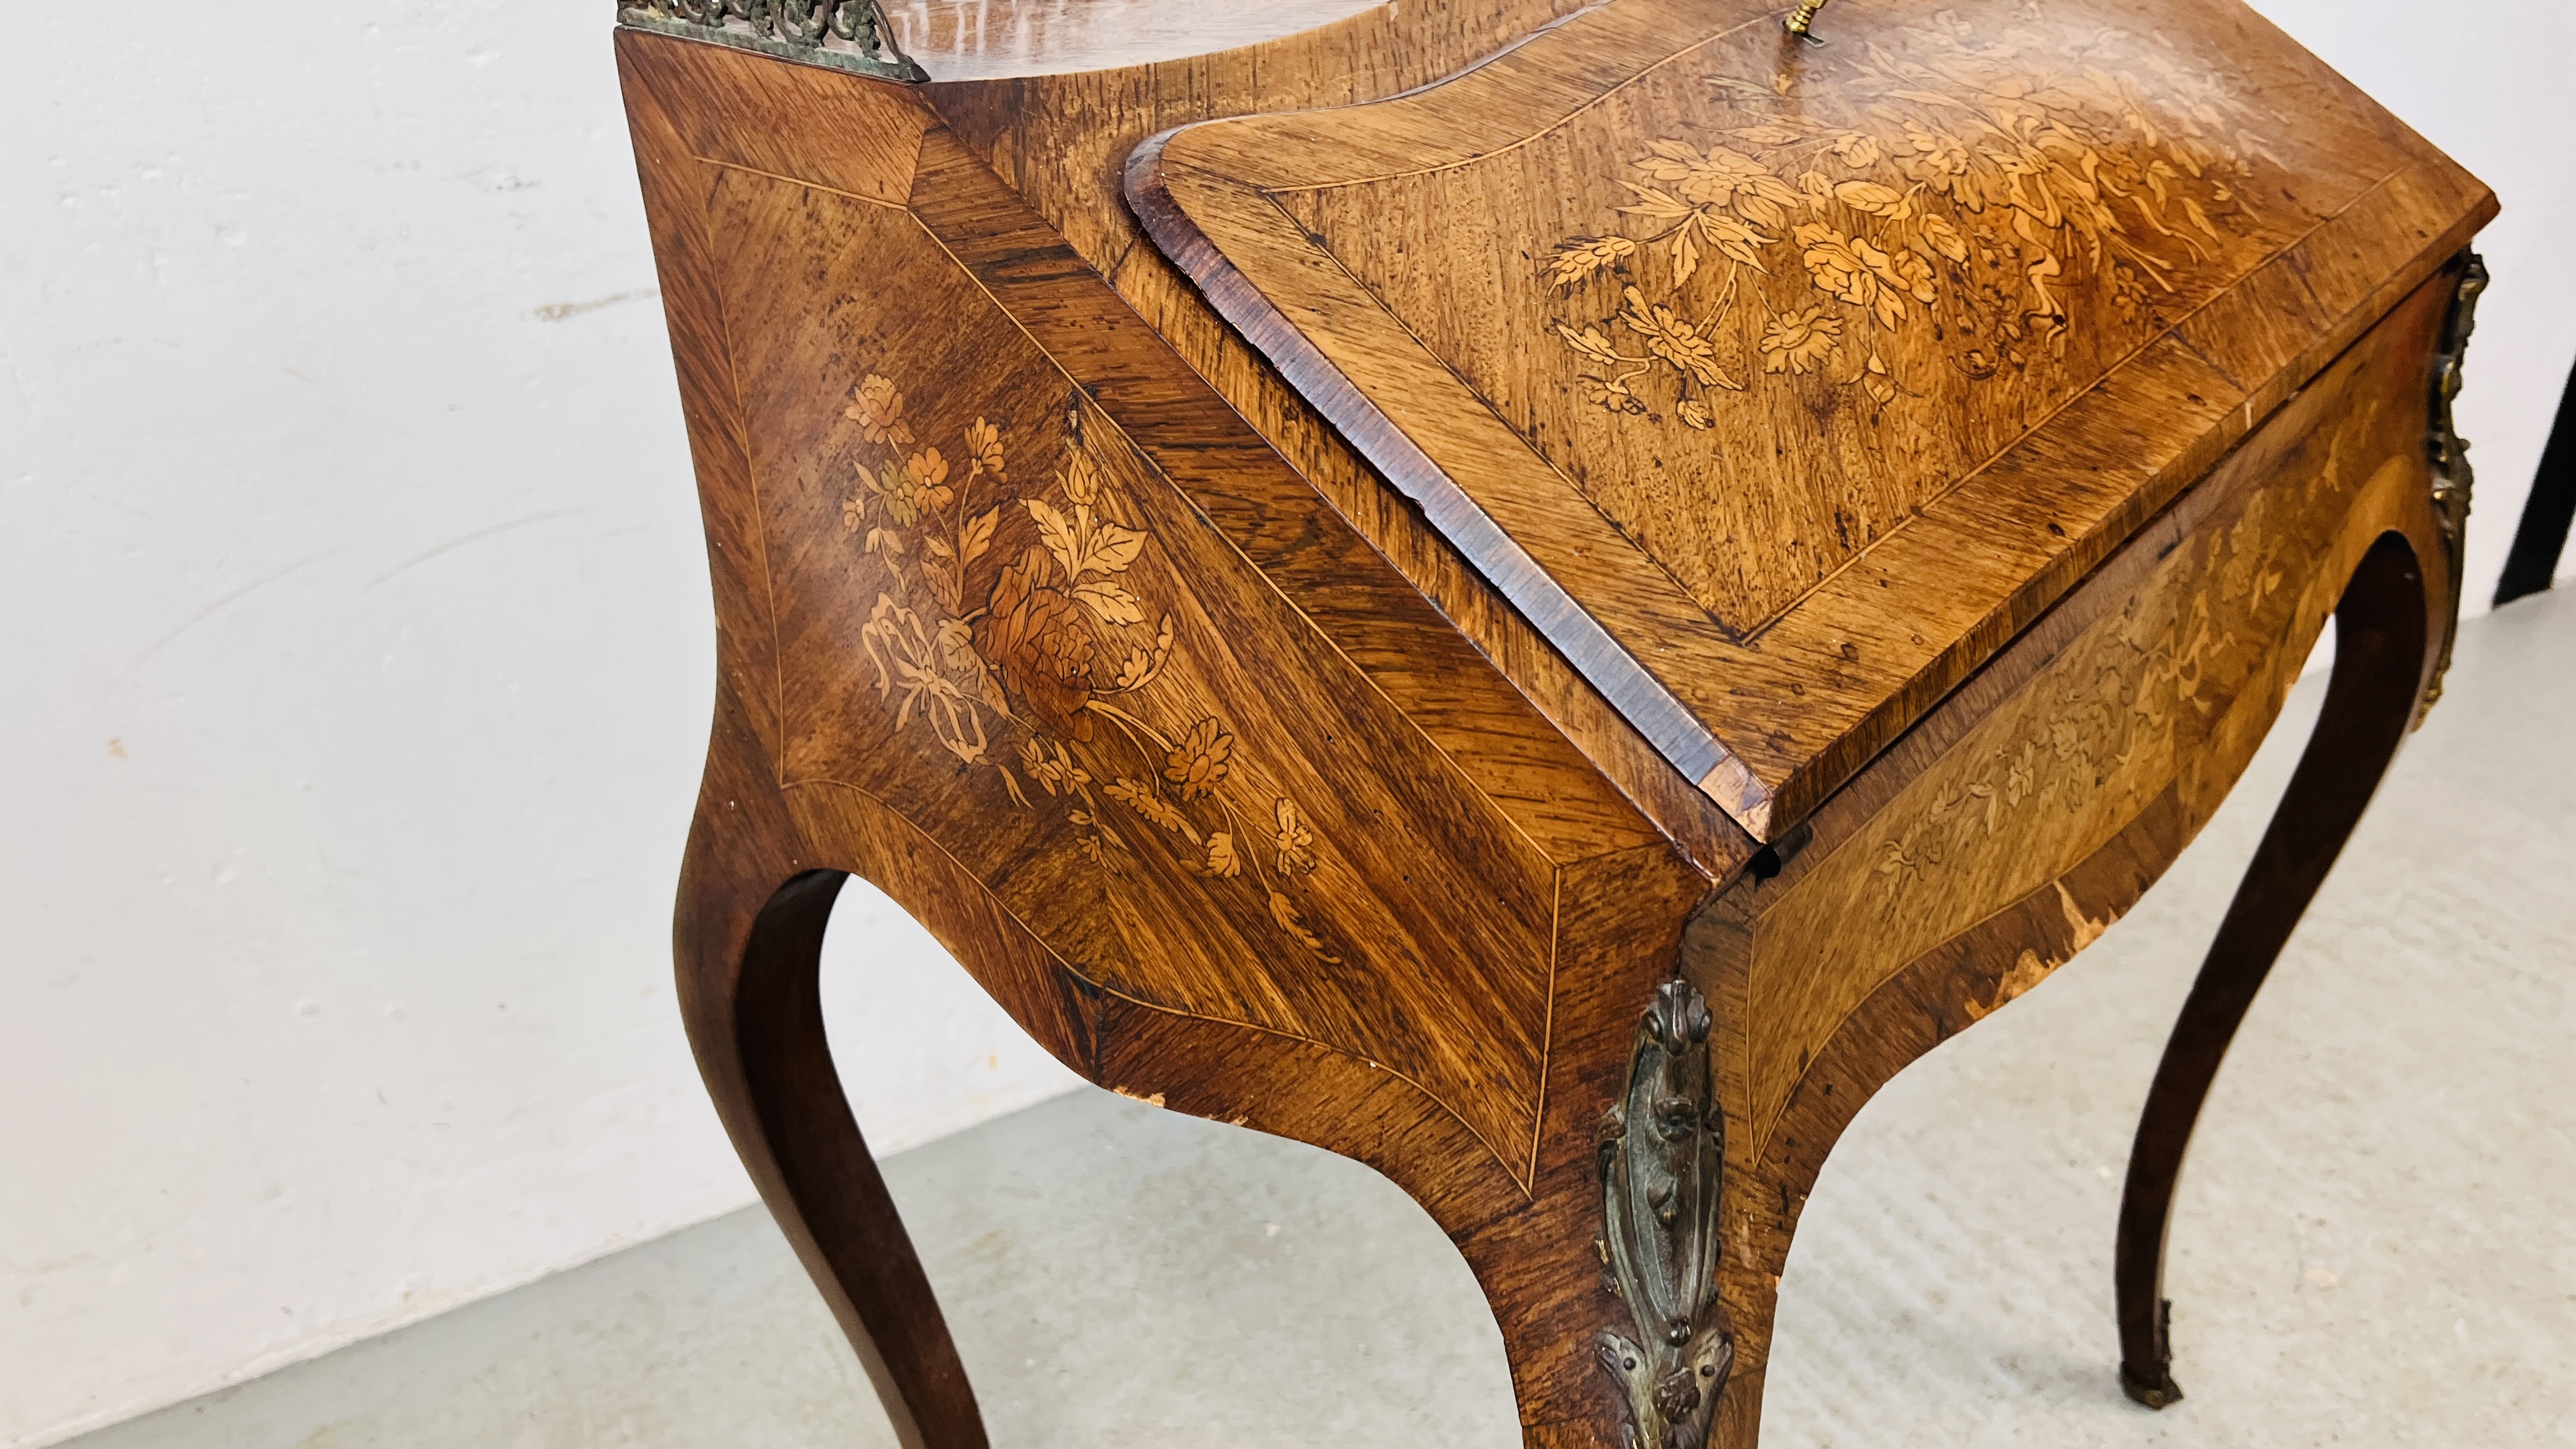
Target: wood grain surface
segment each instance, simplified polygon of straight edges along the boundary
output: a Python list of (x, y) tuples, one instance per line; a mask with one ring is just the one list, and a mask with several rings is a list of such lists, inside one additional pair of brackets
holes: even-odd
[[(1676, 764), (1668, 732), (1563, 632), (1627, 606), (1615, 588), (1550, 615), (1379, 454), (1334, 393), (1272, 360), (1144, 237), (1120, 196), (1125, 156), (1153, 133), (1227, 113), (1355, 107), (1244, 125), (1338, 128), (1445, 76), (1520, 76), (1501, 98), (1545, 118), (1643, 109), (1550, 164), (1590, 166), (1552, 202), (1597, 245), (1655, 177), (1657, 84), (1574, 44), (1660, 55), (1744, 28), (1728, 4), (1405, 3), (1240, 51), (1108, 71), (907, 87), (663, 35), (621, 32), (617, 49), (708, 531), (718, 645), (715, 721), (675, 925), (684, 1018), (727, 1130), (879, 1386), (906, 1446), (981, 1449), (974, 1396), (838, 1088), (811, 994), (820, 915), (839, 874), (862, 874), (919, 919), (1033, 1037), (1090, 1080), (1168, 1107), (1310, 1141), (1384, 1171), (1448, 1230), (1495, 1308), (1529, 1445), (1617, 1446), (1626, 1410), (1595, 1345), (1631, 1315), (1601, 1287), (1598, 1123), (1618, 1098), (1641, 1011), (1678, 971), (1707, 995), (1728, 1154), (1719, 1285), (1739, 1343), (1710, 1444), (1753, 1444), (1776, 1280), (1805, 1190), (1852, 1110), (1907, 1060), (2031, 989), (2161, 873), (2245, 765), (2356, 561), (2392, 530), (2449, 597), (2422, 446), (2442, 247), (2492, 206), (2485, 193), (2301, 56), (2265, 52), (2232, 76), (2293, 92), (2315, 135), (2223, 144), (2258, 171), (2347, 127), (2257, 230), (2207, 205), (2215, 151), (2164, 182), (2192, 236), (2190, 311), (2118, 315), (2116, 265), (2057, 233), (2063, 315), (2028, 310), (2031, 267), (2005, 268), (2027, 366), (1881, 398), (1829, 356), (1960, 366), (1955, 318), (1905, 291), (1764, 354), (1770, 321), (1823, 307), (1806, 244), (1761, 243), (1762, 278), (1739, 282), (1753, 364), (1696, 388), (1713, 426), (1680, 419), (1682, 369), (1626, 380), (1645, 413), (1548, 400), (1541, 374), (1569, 354), (1552, 322), (1519, 359), (1527, 409), (1486, 415), (1524, 458), (1593, 447), (1599, 479), (1546, 469), (1598, 521), (1589, 487), (1638, 472), (1626, 426), (1735, 437), (1690, 534), (1610, 531), (1698, 610), (1713, 642), (1760, 665), (1694, 676), (1687, 717), (1742, 766), (1734, 795)], [(1295, 241), (1390, 222), (1371, 286), (1440, 309), (1439, 271), (1500, 246), (1473, 224), (1414, 234), (1428, 192), (1501, 160), (1461, 155), (1375, 199), (1309, 206)], [(1548, 306), (1659, 306), (1722, 274), (1712, 239), (1685, 283), (1668, 237), (1544, 297)], [(1872, 510), (1831, 569), (1779, 548), (1725, 563), (1735, 506), (1819, 550), (1797, 512), (1838, 486)], [(2182, 15), (2177, 47), (2269, 32), (2213, 1), (2048, 0), (2044, 15)], [(1871, 581), (1831, 659), (1782, 644), (1849, 580)], [(1755, 467), (1743, 442), (1775, 413), (1819, 455)], [(1525, 275), (1457, 274), (1525, 300), (1555, 238), (1532, 241)], [(1420, 119), (1416, 149), (1491, 119), (1469, 108)], [(1834, 195), (1782, 220), (1821, 225), (1876, 194)], [(1486, 220), (1534, 205), (1524, 180), (1478, 199)], [(1732, 120), (1744, 91), (1706, 86), (1691, 116)], [(1858, 0), (1836, 43), (1899, 21)], [(1446, 362), (1409, 406), (1473, 387)], [(1565, 314), (1637, 356), (1627, 321)], [(1798, 143), (1865, 172), (1838, 131)], [(1765, 722), (1741, 755), (1721, 713)], [(2181, 143), (2127, 138), (2130, 160)]]
[[(796, 968), (761, 964), (753, 929), (780, 886), (818, 870), (863, 874), (919, 917), (1032, 1036), (1093, 1081), (1181, 1109), (1299, 1137), (1377, 1166), (1422, 1201), (1490, 1280), (1514, 1341), (1579, 1344), (1591, 1324), (1549, 1285), (1586, 1280), (1588, 1125), (1616, 1091), (1613, 1042), (1676, 954), (1682, 921), (1714, 877), (1675, 836), (1730, 870), (1753, 846), (1677, 779), (1660, 828), (1331, 511), (1010, 194), (892, 86), (660, 36), (626, 33), (619, 47), (706, 505), (719, 625), (719, 715), (683, 893), (680, 946), (691, 1035), (737, 1144), (920, 1443), (969, 1443), (946, 1380), (883, 1342), (888, 1334), (943, 1336), (848, 1243), (901, 1241), (882, 1221), (854, 1222), (844, 1184), (868, 1179), (855, 1126), (819, 1088), (805, 1111), (764, 1082), (765, 1061), (813, 1059), (802, 1016), (746, 1006), (747, 986)], [(1562, 1353), (1520, 1352), (1526, 1402), (1547, 1405)], [(868, 149), (838, 143), (868, 125), (885, 131)]]
[[(2347, 580), (2379, 539), (2395, 533), (2418, 560), (2422, 612), (2437, 610), (2447, 583), (2424, 452), (2426, 360), (2449, 296), (2448, 276), (2436, 277), (1978, 675), (1813, 814), (1775, 877), (1741, 876), (1693, 920), (1684, 966), (1719, 1010), (1727, 1090), (1744, 1111), (1731, 1272), (1742, 1363), (1759, 1379), (1774, 1292), (1801, 1206), (1836, 1138), (1873, 1092), (1907, 1062), (2031, 990), (2129, 909), (2214, 812), (2268, 731)], [(2412, 676), (2419, 691), (2434, 661), (2426, 646)]]
[(1150, 232), (1243, 331), (1667, 753), (1758, 836), (1792, 822), (2464, 241), (2493, 205), (2474, 181), (2234, 0), (2072, 0), (1959, 13), (1864, 0), (1838, 12), (1836, 46), (1795, 45), (1765, 8), (1637, 1), (1589, 10), (1442, 84), (1371, 106), (1192, 125), (1140, 149), (1127, 186)]

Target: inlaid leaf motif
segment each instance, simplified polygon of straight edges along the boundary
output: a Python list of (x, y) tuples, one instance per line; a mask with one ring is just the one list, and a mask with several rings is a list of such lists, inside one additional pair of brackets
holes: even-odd
[[(1887, 254), (1821, 223), (1807, 223), (1796, 228), (1796, 237), (1803, 249), (1802, 257), (1815, 289), (1869, 310), (1885, 327), (1896, 325), (1886, 314), (1880, 275), (1890, 263)], [(1904, 304), (1900, 298), (1894, 302), (1897, 320), (1901, 320)]]
[(1628, 384), (1628, 378), (1636, 375), (1632, 373), (1618, 378), (1602, 378), (1589, 375), (1578, 376), (1577, 393), (1588, 403), (1608, 411), (1646, 415), (1648, 410), (1643, 400), (1637, 397)]
[(1732, 136), (1759, 146), (1770, 147), (1784, 146), (1802, 140), (1807, 133), (1799, 127), (1789, 124), (1774, 123), (1734, 129), (1728, 132)]
[(1777, 240), (1732, 217), (1713, 211), (1701, 211), (1694, 223), (1698, 232), (1725, 256), (1757, 271), (1765, 270), (1756, 249)]
[(1213, 877), (1231, 878), (1241, 875), (1241, 865), (1236, 856), (1232, 834), (1220, 832), (1207, 837), (1204, 870)]
[(1127, 805), (1148, 821), (1169, 833), (1179, 835), (1196, 844), (1201, 838), (1182, 813), (1160, 797), (1151, 784), (1123, 776), (1104, 788), (1104, 794)]
[(1699, 262), (1699, 247), (1692, 221), (1687, 221), (1668, 234), (1662, 243), (1675, 286), (1687, 282), (1696, 272)]
[(1659, 189), (1624, 180), (1619, 183), (1638, 197), (1637, 203), (1619, 208), (1621, 214), (1636, 215), (1659, 221), (1686, 220), (1697, 215), (1699, 207)]
[(1287, 896), (1274, 889), (1268, 893), (1268, 905), (1274, 921), (1286, 932), (1328, 962), (1338, 964), (1342, 958), (1327, 953), (1323, 941), (1307, 928), (1300, 913)]
[(1872, 136), (1862, 132), (1844, 131), (1835, 136), (1831, 144), (1832, 151), (1844, 164), (1854, 169), (1865, 169), (1875, 165), (1880, 161), (1882, 154), (1878, 141)]
[(1106, 693), (1130, 692), (1145, 687), (1161, 672), (1170, 655), (1173, 639), (1173, 620), (1169, 614), (1165, 614), (1151, 649), (1133, 648), (1122, 663), (1113, 685)]
[(935, 632), (943, 665), (953, 671), (970, 671), (980, 674), (983, 669), (983, 660), (973, 651), (971, 627), (960, 619), (948, 618), (940, 622)]
[(1317, 865), (1312, 853), (1313, 837), (1293, 803), (1283, 797), (1276, 800), (1274, 810), (1275, 831), (1273, 838), (1279, 869), (1283, 875), (1295, 872), (1311, 872)]
[(1907, 194), (1883, 184), (1867, 181), (1845, 181), (1833, 187), (1833, 196), (1837, 200), (1861, 213), (1901, 219), (1912, 214)]
[(1069, 517), (1041, 498), (1023, 499), (1024, 507), (1037, 524), (1042, 544), (1060, 565), (1067, 581), (1075, 581), (1092, 572), (1110, 576), (1131, 567), (1145, 540), (1145, 534), (1094, 514), (1091, 505), (1077, 503)]
[(1556, 329), (1574, 351), (1587, 362), (1611, 369), (1623, 363), (1638, 363), (1644, 360), (1624, 356), (1598, 326), (1587, 326), (1579, 333), (1559, 323)]
[[(2183, 268), (2209, 260), (2255, 212), (2257, 160), (2274, 161), (2239, 77), (2180, 63), (2163, 38), (2071, 18), (2042, 42), (2047, 0), (2026, 0), (2009, 30), (1939, 9), (1882, 43), (1815, 61), (1839, 70), (1837, 86), (1802, 91), (1795, 76), (1706, 78), (1735, 117), (1716, 147), (1664, 136), (1628, 158), (1614, 230), (1575, 236), (1549, 252), (1540, 269), (1570, 302), (1616, 262), (1625, 285), (1607, 314), (1550, 319), (1552, 334), (1577, 358), (1576, 395), (1611, 414), (1700, 428), (1731, 381), (1726, 359), (1759, 354), (1765, 384), (1850, 389), (1878, 409), (1909, 393), (1896, 367), (1940, 348), (1961, 379), (1986, 382), (2027, 369), (2037, 353), (2062, 354), (2072, 322), (2071, 288), (2100, 287), (2112, 315), (2136, 320)], [(1910, 339), (1900, 346), (1870, 349), (1859, 369), (1829, 365), (1854, 328)], [(1638, 370), (1611, 338), (1625, 328), (1668, 373)], [(1794, 300), (1760, 278), (1786, 274), (1824, 301)], [(2039, 50), (2073, 58), (2042, 73), (2028, 58)], [(1744, 279), (1761, 303), (1738, 308)]]
[(999, 507), (988, 510), (968, 521), (961, 530), (958, 557), (962, 565), (970, 565), (977, 561), (989, 550), (998, 524)]
[(1122, 664), (1113, 684), (1113, 692), (1126, 692), (1140, 687), (1146, 680), (1152, 668), (1152, 656), (1139, 648), (1130, 652)]
[(1004, 459), (999, 429), (985, 419), (979, 416), (969, 425), (966, 435), (970, 466), (975, 474), (988, 473), (998, 478), (1005, 474)]
[(1967, 260), (1968, 248), (1966, 240), (1948, 220), (1936, 214), (1928, 214), (1923, 217), (1919, 228), (1922, 239), (1939, 255), (1955, 263)]
[(1559, 287), (1572, 287), (1637, 252), (1637, 244), (1624, 236), (1578, 237), (1559, 244), (1550, 254), (1543, 268), (1550, 281)]
[(1047, 741), (1033, 736), (1022, 743), (1021, 752), (1023, 766), (1048, 794), (1076, 795), (1092, 778), (1075, 763), (1060, 742)]
[[(1187, 842), (1185, 864), (1213, 883), (1246, 879), (1268, 903), (1273, 893), (1259, 857), (1237, 845), (1248, 838), (1226, 789), (1244, 780), (1235, 733), (1180, 692), (1165, 700), (1156, 686), (1176, 656), (1176, 616), (1163, 611), (1147, 634), (1149, 571), (1136, 574), (1150, 535), (1125, 521), (1116, 483), (1084, 439), (1082, 394), (1068, 394), (1058, 463), (1040, 488), (1008, 489), (1004, 427), (975, 415), (953, 452), (915, 438), (938, 407), (908, 413), (904, 395), (885, 375), (868, 373), (845, 412), (875, 453), (850, 459), (858, 486), (838, 504), (843, 527), (890, 585), (858, 633), (879, 696), (893, 700), (893, 731), (925, 730), (959, 764), (993, 770), (1013, 805), (1033, 810), (1032, 795), (1056, 804), (1079, 852), (1111, 882), (1129, 878), (1134, 847), (1111, 818), (1122, 807), (1149, 828), (1135, 839)], [(1263, 790), (1273, 803), (1280, 876), (1313, 869), (1312, 838), (1291, 802)], [(1280, 931), (1320, 955), (1321, 940), (1291, 908)], [(1613, 260), (1637, 247), (1615, 237), (1600, 247)], [(1016, 748), (995, 746), (989, 729), (1016, 732)]]
[(1135, 596), (1122, 585), (1105, 579), (1089, 579), (1075, 585), (1072, 592), (1075, 598), (1089, 607), (1094, 615), (1104, 623), (1121, 626), (1142, 622), (1143, 611)]

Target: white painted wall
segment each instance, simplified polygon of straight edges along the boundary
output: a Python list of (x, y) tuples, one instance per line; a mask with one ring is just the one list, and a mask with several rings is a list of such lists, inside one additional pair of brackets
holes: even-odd
[[(2416, 0), (2248, 0), (2251, 4), (2485, 181), (2499, 195), (2504, 213), (2478, 240), (2494, 279), (2480, 306), (2456, 420), (2478, 476), (2467, 571), (2467, 613), (2486, 612), (2576, 351), (2576, 270), (2561, 252), (2576, 230), (2576, 166), (2567, 159), (2565, 137), (2576, 132), (2576, 7), (2563, 0), (2494, 0), (2482, 5), (2428, 5)], [(2560, 580), (2576, 576), (2572, 557), (2561, 561)]]
[[(668, 989), (670, 895), (711, 704), (706, 566), (602, 6), (471, 2), (266, 15), (182, 6), (120, 35), (94, 10), (29, 12), (0, 53), (0, 742), (0, 1444), (31, 1444), (213, 1387), (747, 1203), (752, 1194), (700, 1091)], [(1053, 1091), (1070, 1076), (1025, 1043), (918, 929), (880, 898), (835, 920), (835, 1038), (867, 1045), (853, 1090), (883, 1146), (911, 1144)]]
[[(673, 387), (599, 6), (461, 1), (251, 18), (182, 6), (121, 32), (94, 9), (29, 10), (0, 52), (0, 763), (0, 1445), (35, 1445), (298, 1358), (742, 1204), (749, 1191), (699, 1092), (666, 987), (668, 899), (709, 705), (706, 583)], [(2265, 0), (2266, 9), (2499, 188), (2508, 210), (2484, 243), (2495, 273), (2461, 410), (2482, 476), (2471, 605), (2482, 606), (2576, 344), (2576, 275), (2545, 242), (2576, 231), (2576, 181), (2558, 140), (2576, 128), (2576, 11), (2536, 0), (2488, 5), (2474, 29), (2406, 0)], [(853, 1090), (879, 1144), (899, 1147), (1047, 1094), (1066, 1081), (882, 898), (841, 912), (830, 947), (835, 1043), (863, 1046)]]

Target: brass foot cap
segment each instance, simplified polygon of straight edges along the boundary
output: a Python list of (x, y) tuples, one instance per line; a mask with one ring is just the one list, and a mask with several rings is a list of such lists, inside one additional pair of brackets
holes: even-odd
[(2129, 1399), (2150, 1409), (2159, 1410), (2182, 1399), (2185, 1395), (2171, 1377), (2169, 1365), (2157, 1364), (2151, 1376), (2139, 1374), (2124, 1362), (2120, 1371), (2121, 1387)]

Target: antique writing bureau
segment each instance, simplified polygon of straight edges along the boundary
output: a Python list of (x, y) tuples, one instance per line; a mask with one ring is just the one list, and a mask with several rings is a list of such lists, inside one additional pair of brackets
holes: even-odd
[[(2260, 741), (2329, 615), (2339, 641), (2323, 721), (2214, 947), (2149, 1095), (2117, 1233), (2123, 1384), (2150, 1406), (2174, 1399), (2159, 1288), (2164, 1219), (2192, 1120), (2236, 1021), (2440, 674), (2470, 482), (2447, 416), (2481, 270), (2464, 248), (2495, 202), (2473, 179), (2235, 0), (1841, 0), (1801, 40), (1757, 0), (1462, 0), (1224, 6), (1200, 55), (1172, 43), (1178, 4), (915, 6), (909, 56), (870, 0), (683, 0), (622, 10), (617, 49), (706, 516), (720, 640), (715, 728), (678, 906), (680, 992), (698, 1057), (735, 1141), (913, 1445), (985, 1443), (964, 1370), (837, 1086), (816, 1007), (816, 948), (840, 880), (863, 874), (921, 919), (1035, 1038), (1091, 1080), (1175, 1109), (1305, 1140), (1373, 1165), (1421, 1201), (1473, 1267), (1499, 1321), (1530, 1445), (1751, 1445), (1780, 1269), (1820, 1162), (1856, 1109), (1904, 1063), (2026, 992), (2134, 902), (2206, 820)], [(1121, 16), (1169, 53), (1119, 54)]]

